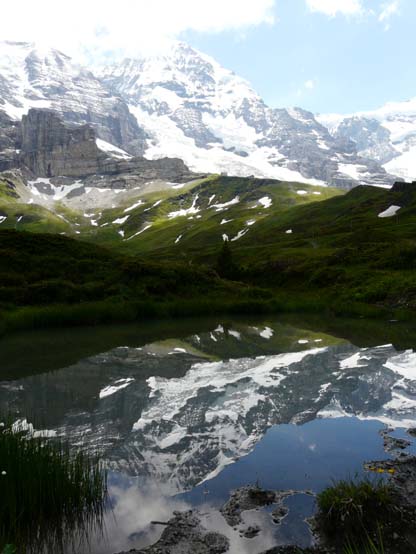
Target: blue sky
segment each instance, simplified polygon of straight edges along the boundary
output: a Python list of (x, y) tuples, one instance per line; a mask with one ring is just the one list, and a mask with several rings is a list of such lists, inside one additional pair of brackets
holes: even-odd
[(339, 13), (333, 18), (324, 13), (310, 10), (304, 0), (282, 0), (274, 5), (275, 23), (256, 26), (242, 32), (228, 31), (215, 35), (190, 32), (184, 34), (184, 38), (196, 47), (215, 57), (222, 64), (248, 79), (269, 105), (277, 107), (291, 105), (298, 105), (315, 112), (331, 112), (346, 113), (377, 108), (387, 102), (405, 100), (416, 96), (416, 31), (416, 0), (402, 0), (398, 4), (398, 12), (383, 20), (379, 20), (382, 11), (389, 3), (372, 0), (363, 3), (364, 7), (375, 12), (346, 16)]
[(93, 66), (125, 56), (133, 57), (158, 53), (173, 39), (181, 39), (216, 58), (221, 64), (249, 80), (268, 104), (275, 107), (300, 106), (315, 112), (326, 113), (330, 112), (345, 113), (375, 109), (389, 101), (400, 101), (416, 97), (416, 72), (415, 68), (416, 40), (416, 0), (117, 0), (116, 5), (113, 0), (16, 0), (4, 4), (3, 15), (7, 24), (2, 31), (2, 39), (9, 40), (33, 41), (60, 49), (75, 59)]

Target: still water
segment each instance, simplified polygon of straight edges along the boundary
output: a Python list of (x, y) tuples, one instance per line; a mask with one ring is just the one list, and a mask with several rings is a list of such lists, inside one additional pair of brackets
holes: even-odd
[[(109, 471), (110, 504), (103, 533), (92, 535), (82, 551), (104, 554), (148, 546), (158, 539), (164, 527), (150, 522), (169, 520), (174, 510), (198, 509), (205, 527), (220, 532), (230, 538), (230, 553), (256, 554), (278, 544), (310, 545), (314, 541), (305, 520), (314, 513), (314, 495), (337, 479), (363, 474), (363, 461), (388, 457), (379, 432), (387, 425), (397, 429), (396, 436), (405, 436), (405, 429), (416, 425), (416, 340), (413, 329), (391, 321), (376, 325), (364, 322), (320, 322), (303, 319), (269, 319), (227, 319), (153, 323), (142, 327), (114, 327), (20, 334), (0, 341), (0, 411), (32, 424), (38, 434), (67, 439), (72, 446), (99, 453)], [(265, 488), (296, 491), (284, 503), (290, 510), (279, 526), (273, 522), (270, 509), (244, 512), (242, 526), (259, 524), (263, 532), (250, 540), (241, 535), (241, 528), (229, 526), (218, 511), (234, 488), (256, 483)], [(416, 452), (413, 443), (407, 451)]]

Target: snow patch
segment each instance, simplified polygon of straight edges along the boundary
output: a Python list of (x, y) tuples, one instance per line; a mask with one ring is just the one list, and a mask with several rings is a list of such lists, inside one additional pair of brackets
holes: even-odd
[(96, 143), (97, 147), (102, 151), (108, 154), (112, 157), (119, 159), (130, 159), (133, 157), (125, 151), (116, 146), (101, 139), (97, 138)]
[(152, 224), (148, 224), (142, 229), (133, 235), (126, 239), (124, 239), (128, 241), (136, 237), (141, 234), (147, 230), (152, 227)]
[(129, 218), (130, 217), (128, 214), (127, 216), (120, 218), (116, 219), (111, 223), (121, 225), (125, 223)]
[(129, 386), (134, 380), (133, 378), (125, 378), (115, 381), (113, 385), (110, 385), (102, 389), (99, 394), (99, 398), (102, 399), (114, 394), (120, 390), (121, 390)]
[(273, 329), (272, 329), (269, 327), (264, 327), (266, 328), (259, 333), (259, 334), (262, 338), (267, 339), (271, 339), (274, 333)]
[(198, 193), (194, 198), (191, 207), (187, 209), (181, 209), (177, 211), (171, 212), (167, 216), (171, 219), (178, 217), (188, 216), (191, 214), (197, 214), (200, 210), (200, 209), (196, 207), (196, 203), (199, 197)]
[(238, 240), (244, 236), (249, 230), (250, 229), (244, 229), (240, 231), (239, 231), (237, 235), (231, 239), (231, 242), (237, 241)]
[(131, 206), (125, 209), (124, 212), (125, 213), (129, 212), (140, 206), (144, 204), (143, 200), (140, 200)]
[(396, 205), (392, 205), (384, 211), (378, 214), (378, 217), (381, 218), (386, 218), (393, 217), (401, 208), (401, 207)]
[(272, 204), (272, 200), (271, 198), (266, 196), (267, 197), (263, 197), (258, 200), (258, 204), (262, 205), (265, 208), (269, 208)]

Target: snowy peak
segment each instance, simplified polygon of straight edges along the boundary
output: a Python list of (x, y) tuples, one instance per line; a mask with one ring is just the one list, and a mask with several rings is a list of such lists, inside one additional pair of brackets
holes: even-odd
[(129, 155), (140, 155), (152, 160), (168, 157), (182, 159), (189, 168), (198, 173), (223, 173), (239, 176), (253, 176), (331, 185), (346, 188), (359, 184), (392, 184), (396, 179), (379, 164), (389, 162), (398, 152), (397, 148), (380, 147), (376, 136), (372, 144), (364, 137), (362, 150), (348, 129), (341, 133), (331, 133), (310, 113), (300, 108), (278, 109), (268, 107), (246, 80), (224, 68), (215, 60), (182, 42), (175, 42), (167, 54), (128, 60), (93, 72), (74, 63), (71, 58), (57, 50), (40, 48), (32, 43), (1, 42), (0, 47), (0, 109), (15, 120), (19, 120), (32, 108), (46, 108), (56, 111), (68, 123), (92, 125), (98, 139)]
[[(165, 102), (170, 109), (175, 110), (187, 102), (227, 111), (242, 103), (247, 98), (252, 98), (261, 103), (260, 97), (250, 88), (248, 83), (231, 72), (221, 67), (215, 60), (201, 53), (182, 42), (174, 44), (169, 54), (139, 59), (126, 59), (121, 63), (102, 70), (102, 79), (119, 93), (126, 97), (133, 103), (140, 103), (145, 96), (151, 92), (156, 104)], [(150, 111), (153, 106), (149, 105)]]
[(342, 137), (353, 141), (356, 145), (359, 154), (382, 163), (387, 171), (408, 180), (416, 180), (416, 98), (401, 102), (391, 102), (377, 110), (359, 113), (348, 116), (333, 114), (320, 116), (319, 120), (330, 129), (334, 137)]
[(139, 124), (149, 137), (145, 156), (155, 159), (164, 155), (182, 158), (192, 170), (204, 172), (222, 172), (243, 176), (252, 175), (294, 181), (320, 182), (349, 187), (355, 181), (366, 183), (394, 181), (375, 163), (360, 159), (352, 141), (333, 138), (326, 128), (317, 122), (313, 114), (300, 108), (289, 109), (270, 109), (245, 80), (219, 65), (215, 60), (178, 41), (167, 55), (125, 61), (118, 65), (102, 69), (101, 78), (114, 94), (120, 94), (129, 105)]
[(134, 153), (142, 153), (143, 134), (139, 128), (135, 119), (129, 112), (126, 104), (117, 96), (110, 93), (90, 71), (76, 64), (67, 56), (57, 50), (40, 48), (31, 43), (0, 42), (0, 108), (14, 120), (19, 120), (32, 108), (49, 108), (59, 113), (66, 122), (81, 124), (92, 124), (100, 138), (108, 142), (128, 149)]
[[(28, 43), (2, 42), (0, 46), (0, 74), (2, 78), (2, 101), (0, 101), (8, 115), (15, 119), (19, 119), (28, 112), (29, 107), (52, 107), (50, 96), (80, 74), (81, 70), (73, 65), (69, 57), (56, 50), (37, 48), (34, 43)], [(7, 95), (5, 99), (3, 94)]]

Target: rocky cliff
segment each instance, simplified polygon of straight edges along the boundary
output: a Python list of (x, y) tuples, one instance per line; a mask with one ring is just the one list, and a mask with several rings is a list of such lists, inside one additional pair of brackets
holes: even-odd
[(120, 156), (109, 151), (107, 152), (98, 146), (95, 129), (88, 125), (77, 125), (64, 123), (57, 113), (47, 109), (30, 109), (28, 114), (23, 116), (21, 125), (12, 126), (9, 121), (7, 132), (10, 136), (11, 151), (18, 145), (18, 154), (7, 158), (8, 168), (16, 167), (29, 171), (31, 175), (42, 178), (65, 177), (88, 180), (89, 184), (104, 187), (129, 187), (140, 183), (159, 179), (163, 180), (182, 181), (192, 179), (195, 175), (191, 173), (182, 160), (165, 158), (153, 161), (140, 157)]
[(89, 124), (94, 128), (98, 137), (110, 143), (121, 147), (136, 155), (142, 155), (144, 151), (146, 135), (140, 127), (123, 100), (116, 94), (110, 93), (90, 71), (74, 62), (70, 57), (55, 49), (47, 49), (37, 48), (35, 44), (26, 42), (7, 42), (0, 42), (0, 108), (14, 119), (20, 120), (29, 108), (48, 108), (58, 113), (66, 123)]
[(102, 163), (107, 156), (97, 148), (94, 129), (87, 125), (73, 126), (65, 125), (56, 113), (48, 110), (31, 109), (27, 115), (23, 116), (21, 128), (21, 152), (19, 158), (22, 165), (26, 166), (36, 177), (53, 177), (57, 176), (80, 177), (99, 172)]

